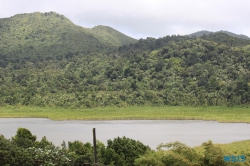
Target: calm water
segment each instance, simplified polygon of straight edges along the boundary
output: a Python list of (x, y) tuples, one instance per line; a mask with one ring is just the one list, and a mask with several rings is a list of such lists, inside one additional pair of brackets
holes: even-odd
[(36, 136), (39, 141), (44, 136), (45, 136), (56, 145), (60, 145), (64, 140), (65, 142), (70, 141), (79, 140), (83, 142), (92, 142), (92, 128), (96, 128), (97, 139), (106, 144), (108, 139), (125, 136), (133, 139), (138, 140), (152, 148), (156, 148), (161, 143), (167, 143), (173, 141), (179, 141), (192, 147), (200, 145), (204, 142), (211, 140), (215, 143), (227, 143), (237, 141), (250, 139), (250, 124), (240, 123), (220, 123), (213, 121), (185, 120), (127, 120), (105, 121), (53, 121), (48, 119), (38, 118), (0, 118), (0, 134), (3, 134), (6, 138), (10, 138), (15, 135), (16, 132), (19, 127), (23, 127), (28, 129)]

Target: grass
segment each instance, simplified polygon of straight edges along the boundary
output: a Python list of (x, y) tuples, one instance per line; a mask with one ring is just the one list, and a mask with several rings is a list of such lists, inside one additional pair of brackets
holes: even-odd
[[(224, 144), (214, 144), (215, 147), (219, 147), (221, 149), (224, 156), (242, 156), (242, 155), (244, 156), (246, 160), (243, 162), (228, 162), (227, 165), (233, 165), (237, 166), (244, 165), (249, 165), (250, 161), (250, 140), (242, 140), (244, 141), (240, 141)], [(205, 150), (204, 146), (198, 146), (193, 148), (195, 149), (195, 150), (204, 157), (204, 154)]]
[[(224, 152), (228, 154), (226, 155), (232, 155), (249, 154), (250, 156), (250, 140), (242, 140), (244, 141), (239, 141), (223, 144), (213, 144), (216, 146), (220, 147), (223, 151)], [(198, 146), (194, 147), (198, 152), (203, 153), (205, 150), (203, 146), (201, 145), (202, 146)]]
[(220, 122), (237, 122), (250, 123), (250, 109), (245, 106), (238, 106), (230, 107), (222, 106), (200, 107), (173, 106), (162, 106), (158, 107), (148, 106), (120, 107), (113, 107), (80, 109), (75, 109), (52, 107), (31, 107), (19, 106), (13, 107), (7, 106), (9, 107), (0, 107), (0, 118), (48, 118), (52, 120), (168, 120), (212, 120)]
[(245, 140), (243, 141), (234, 142), (227, 144), (218, 144), (218, 146), (220, 146), (224, 151), (228, 153), (228, 155), (237, 155), (246, 154), (250, 155), (250, 140)]

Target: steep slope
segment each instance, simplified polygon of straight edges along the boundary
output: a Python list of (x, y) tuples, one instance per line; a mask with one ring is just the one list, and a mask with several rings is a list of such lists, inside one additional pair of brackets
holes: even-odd
[(2, 54), (8, 55), (19, 56), (24, 54), (29, 56), (36, 55), (46, 56), (50, 55), (57, 56), (61, 55), (65, 55), (70, 52), (78, 52), (86, 54), (92, 51), (98, 51), (100, 47), (104, 47), (103, 43), (101, 42), (92, 35), (87, 33), (83, 33), (83, 31), (81, 27), (75, 25), (69, 20), (65, 17), (53, 12), (48, 13), (43, 13), (21, 14), (14, 16), (10, 18), (1, 19), (0, 22), (1, 31), (0, 32), (0, 49)]
[(95, 26), (95, 27), (91, 29), (93, 35), (99, 38), (105, 44), (113, 45), (118, 46), (127, 45), (131, 43), (136, 43), (137, 41), (137, 40), (127, 36), (116, 30), (112, 28), (107, 26), (103, 26), (99, 25), (100, 26)]
[(72, 107), (89, 107), (141, 105), (191, 105), (196, 106), (219, 105), (231, 105), (248, 104), (250, 100), (250, 52), (246, 51), (239, 47), (232, 47), (227, 45), (201, 39), (200, 38), (187, 40), (178, 40), (176, 36), (174, 41), (166, 42), (164, 47), (152, 50), (130, 50), (121, 54), (117, 53), (109, 54), (104, 53), (92, 54), (92, 56), (76, 56), (72, 58), (58, 61), (45, 61), (48, 65), (44, 67), (38, 67), (31, 64), (25, 64), (26, 67), (18, 70), (12, 70), (8, 67), (4, 69), (0, 67), (0, 106), (9, 105), (21, 105)]
[(102, 51), (111, 47), (118, 46), (135, 42), (136, 40), (124, 35), (121, 33), (111, 28), (103, 27), (98, 27), (91, 29), (81, 27), (74, 24), (67, 18), (54, 12), (44, 13), (40, 13), (36, 12), (31, 14), (21, 14), (8, 18), (0, 19), (0, 54), (1, 60), (14, 62), (22, 59), (30, 60), (34, 61), (46, 59), (51, 59), (67, 57), (71, 57), (74, 55), (81, 54), (86, 55), (90, 53)]
[(30, 105), (34, 106), (81, 107), (119, 106), (138, 105), (191, 105), (196, 106), (249, 104), (250, 100), (250, 40), (236, 38), (220, 32), (202, 36), (200, 38), (175, 35), (156, 39), (152, 38), (140, 39), (135, 43), (121, 46), (117, 49), (118, 44), (127, 43), (130, 39), (120, 33), (109, 27), (99, 26), (91, 29), (77, 26), (63, 16), (56, 13), (51, 12), (42, 14), (38, 13), (17, 15), (11, 18), (0, 20), (0, 106), (11, 105)]

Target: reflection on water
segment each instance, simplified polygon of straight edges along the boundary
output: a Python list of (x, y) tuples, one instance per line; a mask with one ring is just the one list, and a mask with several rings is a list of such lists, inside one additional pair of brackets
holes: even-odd
[(19, 127), (23, 127), (29, 129), (33, 134), (37, 136), (38, 140), (45, 136), (56, 145), (60, 145), (63, 141), (70, 141), (79, 140), (83, 142), (92, 142), (92, 128), (96, 128), (97, 136), (98, 140), (106, 144), (108, 139), (125, 136), (140, 141), (146, 145), (148, 145), (152, 148), (156, 148), (161, 143), (167, 143), (173, 141), (179, 141), (193, 147), (200, 145), (204, 142), (211, 140), (215, 143), (227, 143), (237, 141), (250, 139), (250, 124), (240, 123), (219, 123), (215, 121), (185, 120), (125, 120), (103, 121), (53, 121), (48, 119), (38, 118), (0, 118), (0, 134), (3, 134), (6, 138), (10, 138), (15, 135), (16, 132)]

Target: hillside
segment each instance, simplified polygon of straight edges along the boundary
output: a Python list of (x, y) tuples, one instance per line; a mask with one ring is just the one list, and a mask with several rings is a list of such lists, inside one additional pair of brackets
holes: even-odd
[(135, 43), (137, 41), (109, 27), (99, 26), (92, 29), (82, 27), (75, 25), (67, 18), (54, 12), (44, 13), (40, 13), (25, 14), (21, 14), (8, 18), (0, 19), (0, 55), (6, 63), (10, 61), (13, 63), (22, 57), (22, 60), (42, 61), (45, 59), (60, 59), (64, 57), (68, 58), (76, 54), (81, 54), (86, 55), (90, 53), (111, 49), (116, 46), (121, 46), (125, 44)]
[(233, 37), (221, 32), (198, 37), (178, 36), (167, 36), (157, 39), (149, 38), (136, 41), (109, 27), (103, 26), (98, 26), (91, 29), (77, 26), (63, 16), (52, 12), (46, 13), (21, 14), (10, 18), (0, 20), (1, 29), (0, 34), (0, 106), (13, 105), (19, 105), (69, 107), (77, 108), (82, 107), (93, 107), (143, 105), (189, 105), (194, 106), (231, 105), (245, 105), (250, 103), (250, 40)]
[(117, 46), (128, 45), (132, 43), (136, 43), (138, 41), (132, 38), (127, 36), (126, 36), (120, 32), (110, 27), (106, 26), (95, 26), (95, 27), (91, 29), (91, 34), (95, 36), (100, 40), (104, 42), (104, 44), (112, 45)]
[(204, 35), (207, 35), (213, 33), (213, 32), (205, 30), (203, 30), (201, 31), (195, 32), (188, 35), (186, 36), (193, 37), (191, 36), (200, 37)]
[(250, 40), (250, 38), (248, 36), (240, 34), (236, 34), (231, 32), (220, 30), (222, 31), (215, 32), (218, 33), (225, 33), (232, 37), (240, 38), (243, 39)]
[[(183, 42), (188, 40), (193, 41), (191, 40), (196, 40), (197, 36), (196, 38), (191, 38), (188, 36), (179, 36), (173, 35), (171, 36), (167, 36), (160, 38), (156, 39), (152, 38), (142, 39), (138, 40), (138, 42), (133, 44), (128, 45), (124, 45), (118, 48), (118, 50), (120, 53), (132, 51), (134, 52), (137, 51), (153, 51), (153, 50), (161, 48), (168, 45), (170, 41), (171, 42), (179, 42), (183, 41)], [(250, 40), (243, 39), (236, 37), (229, 36), (228, 34), (219, 32), (217, 33), (212, 33), (207, 35), (203, 35), (198, 38), (205, 40), (215, 42), (219, 44), (224, 44), (228, 46), (233, 46), (242, 47), (250, 45)]]
[(250, 57), (249, 46), (239, 47), (231, 47), (231, 46), (201, 39), (185, 40), (181, 37), (176, 36), (164, 46), (153, 51), (147, 50), (130, 50), (119, 53), (116, 52), (106, 55), (106, 53), (94, 53), (89, 56), (76, 55), (71, 58), (53, 61), (49, 60), (37, 65), (27, 61), (20, 69), (14, 70), (15, 63), (5, 68), (0, 68), (0, 105), (26, 105), (41, 106), (72, 107), (76, 108), (83, 107), (118, 106), (143, 105), (190, 105), (194, 106), (231, 105), (248, 104), (250, 99)]
[(248, 36), (244, 35), (240, 34), (242, 35), (240, 35), (230, 32), (221, 30), (221, 31), (214, 32), (203, 30), (201, 31), (199, 31), (188, 35), (186, 36), (193, 37), (191, 36), (199, 37), (203, 37), (201, 36), (206, 35), (220, 33), (224, 33), (232, 37), (243, 39), (250, 40), (250, 38)]

